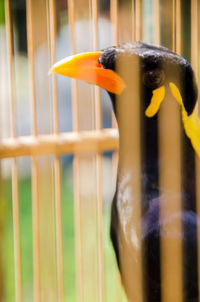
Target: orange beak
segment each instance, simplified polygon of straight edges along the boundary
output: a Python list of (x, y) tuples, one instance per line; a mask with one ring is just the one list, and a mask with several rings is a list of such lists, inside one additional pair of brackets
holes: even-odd
[(88, 53), (84, 53), (71, 56), (63, 59), (52, 66), (50, 73), (52, 72), (76, 79), (85, 81), (91, 84), (95, 84), (102, 88), (103, 88), (112, 93), (118, 95), (122, 92), (125, 87), (125, 84), (121, 77), (114, 71), (109, 69), (104, 69), (98, 61), (99, 58), (102, 54), (102, 52), (92, 52)]

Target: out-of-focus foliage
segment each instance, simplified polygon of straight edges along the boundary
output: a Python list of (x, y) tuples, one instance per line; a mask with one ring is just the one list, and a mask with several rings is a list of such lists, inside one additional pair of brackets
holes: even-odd
[(0, 0), (0, 24), (4, 24), (5, 20), (4, 7), (4, 0)]

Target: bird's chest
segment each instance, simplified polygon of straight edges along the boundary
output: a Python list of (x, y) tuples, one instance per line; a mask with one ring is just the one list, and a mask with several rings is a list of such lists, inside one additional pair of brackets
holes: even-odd
[(158, 185), (157, 174), (154, 170), (151, 170), (151, 173), (145, 169), (139, 171), (138, 167), (134, 167), (136, 168), (119, 171), (118, 178), (116, 195), (116, 199), (115, 201), (118, 215), (121, 237), (123, 236), (125, 241), (130, 245), (137, 246), (138, 242), (138, 238), (140, 238), (141, 234), (141, 222), (143, 217), (153, 201), (158, 198), (159, 190)]

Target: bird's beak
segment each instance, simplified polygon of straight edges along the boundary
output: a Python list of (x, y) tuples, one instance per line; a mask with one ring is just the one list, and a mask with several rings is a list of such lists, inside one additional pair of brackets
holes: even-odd
[(58, 62), (51, 68), (50, 73), (52, 72), (76, 79), (85, 81), (91, 84), (95, 84), (102, 88), (103, 88), (112, 93), (118, 95), (122, 92), (125, 87), (125, 84), (123, 80), (115, 71), (108, 69), (104, 69), (102, 65), (97, 61), (102, 54), (102, 52), (90, 52), (88, 53), (84, 53), (78, 54), (65, 58)]

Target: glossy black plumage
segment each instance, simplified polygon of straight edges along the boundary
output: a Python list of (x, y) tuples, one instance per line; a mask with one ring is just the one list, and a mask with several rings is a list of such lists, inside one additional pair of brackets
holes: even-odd
[[(117, 47), (112, 47), (105, 49), (99, 60), (104, 68), (115, 70), (120, 74), (120, 69), (116, 68), (119, 60), (123, 65), (123, 60), (130, 62), (130, 68), (134, 68), (136, 60), (139, 60), (140, 95), (141, 133), (141, 163), (142, 219), (141, 223), (142, 227), (142, 241), (144, 289), (147, 295), (147, 302), (160, 302), (161, 298), (162, 282), (161, 277), (160, 244), (161, 231), (159, 214), (160, 196), (163, 190), (159, 186), (159, 169), (162, 164), (162, 160), (159, 156), (158, 135), (158, 113), (152, 118), (147, 118), (144, 113), (151, 100), (153, 90), (163, 85), (167, 86), (169, 82), (175, 83), (180, 90), (185, 108), (188, 114), (191, 114), (197, 101), (197, 88), (193, 71), (189, 63), (184, 59), (166, 48), (138, 42), (125, 44)], [(170, 223), (170, 219), (180, 219), (183, 227), (183, 231), (180, 235), (183, 243), (183, 275), (184, 285), (183, 292), (184, 302), (197, 302), (199, 297), (198, 288), (197, 234), (198, 219), (196, 213), (196, 191), (195, 162), (195, 153), (188, 138), (185, 134), (182, 126), (181, 134), (182, 140), (182, 177), (181, 175), (182, 189), (181, 195), (182, 203), (182, 213), (175, 213), (174, 217), (169, 217), (169, 221), (165, 221), (166, 225)], [(127, 156), (131, 156), (131, 152), (126, 152), (126, 148), (121, 148), (119, 159), (119, 166), (116, 190), (112, 205), (111, 224), (111, 236), (117, 259), (120, 270), (120, 258), (119, 245), (122, 244), (122, 239), (119, 234), (119, 194), (120, 196), (119, 188), (124, 177), (125, 164)], [(117, 121), (120, 114), (117, 104), (116, 95), (110, 94)], [(123, 143), (123, 136), (129, 135), (130, 142), (134, 139), (127, 130), (120, 131), (121, 126), (119, 122), (119, 129), (121, 144)], [(134, 82), (131, 87), (126, 88), (134, 91)], [(134, 280), (135, 276), (131, 276), (130, 285)], [(134, 167), (130, 167), (128, 172), (134, 171)], [(129, 300), (131, 295), (127, 292)]]

